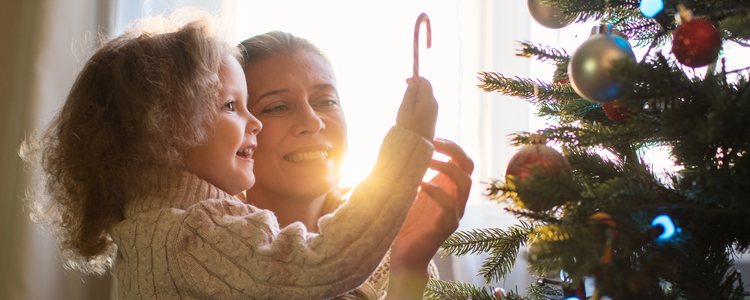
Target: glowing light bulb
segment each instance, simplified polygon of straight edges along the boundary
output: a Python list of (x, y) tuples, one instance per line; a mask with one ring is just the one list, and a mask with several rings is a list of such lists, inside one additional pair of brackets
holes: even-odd
[(561, 269), (559, 274), (560, 278), (563, 282), (572, 282), (571, 278), (570, 278), (568, 273)]
[(649, 18), (652, 18), (657, 15), (664, 9), (664, 5), (663, 0), (642, 0), (640, 3), (640, 9), (643, 15)]
[(665, 241), (673, 237), (676, 232), (675, 226), (671, 218), (667, 215), (662, 214), (655, 217), (651, 222), (651, 226), (660, 226), (663, 228), (663, 232), (656, 239), (660, 241)]

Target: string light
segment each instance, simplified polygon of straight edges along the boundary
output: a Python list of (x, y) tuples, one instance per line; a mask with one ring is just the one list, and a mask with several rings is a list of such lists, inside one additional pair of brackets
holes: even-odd
[(674, 236), (677, 231), (677, 229), (674, 224), (672, 220), (668, 215), (663, 214), (657, 216), (652, 220), (651, 225), (655, 227), (660, 225), (663, 229), (662, 233), (657, 237), (657, 241), (664, 241), (668, 240)]
[(572, 282), (572, 279), (570, 278), (568, 273), (561, 269), (559, 274), (561, 281), (566, 282)]
[(640, 3), (640, 9), (643, 15), (649, 18), (653, 18), (661, 12), (664, 8), (664, 2), (661, 0), (642, 0)]

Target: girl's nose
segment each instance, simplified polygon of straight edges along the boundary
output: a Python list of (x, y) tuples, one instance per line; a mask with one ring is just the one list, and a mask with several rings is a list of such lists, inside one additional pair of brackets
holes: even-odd
[(256, 135), (262, 130), (263, 126), (261, 122), (253, 115), (249, 114), (248, 122), (246, 126), (246, 132)]

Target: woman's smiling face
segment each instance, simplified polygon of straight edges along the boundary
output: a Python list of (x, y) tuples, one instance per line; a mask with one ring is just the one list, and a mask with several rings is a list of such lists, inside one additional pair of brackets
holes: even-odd
[(313, 199), (324, 195), (337, 185), (340, 178), (341, 164), (346, 151), (346, 126), (344, 116), (341, 109), (332, 68), (319, 54), (303, 50), (299, 50), (291, 54), (277, 54), (245, 66), (250, 112), (262, 122), (264, 129), (258, 136), (258, 148), (254, 155), (255, 163), (256, 184), (250, 191), (250, 197), (272, 195), (276, 197)]

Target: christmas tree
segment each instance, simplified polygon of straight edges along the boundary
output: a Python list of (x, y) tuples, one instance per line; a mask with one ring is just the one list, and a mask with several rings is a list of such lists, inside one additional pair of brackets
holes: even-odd
[[(430, 281), (426, 294), (430, 299), (750, 299), (750, 295), (733, 263), (737, 255), (750, 249), (750, 66), (732, 69), (727, 67), (734, 58), (721, 53), (728, 44), (750, 47), (750, 0), (679, 1), (591, 0), (528, 0), (530, 13), (537, 22), (549, 28), (561, 28), (572, 22), (597, 21), (589, 39), (572, 52), (523, 41), (519, 55), (556, 64), (557, 69), (551, 81), (512, 77), (493, 72), (480, 72), (479, 79), (482, 90), (520, 97), (537, 106), (539, 116), (555, 121), (555, 125), (537, 131), (512, 134), (511, 142), (522, 149), (510, 160), (505, 177), (487, 183), (487, 198), (506, 204), (506, 210), (520, 218), (520, 224), (507, 228), (491, 228), (457, 232), (442, 245), (447, 255), (488, 254), (479, 273), (489, 284), (510, 272), (522, 246), (531, 272), (541, 278), (525, 294), (449, 281)], [(669, 157), (678, 168), (664, 174), (647, 163), (643, 155), (656, 146), (669, 149)], [(636, 59), (632, 46), (647, 49), (642, 58)], [(583, 282), (593, 282), (594, 289), (586, 290)]]

